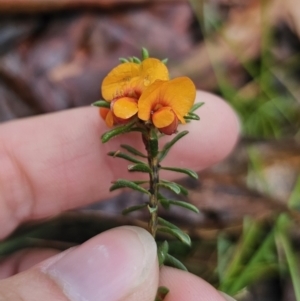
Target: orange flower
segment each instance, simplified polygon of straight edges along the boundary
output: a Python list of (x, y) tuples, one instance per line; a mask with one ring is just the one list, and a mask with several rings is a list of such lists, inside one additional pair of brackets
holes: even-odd
[(185, 122), (184, 116), (189, 112), (194, 102), (196, 95), (196, 89), (192, 81), (186, 77), (180, 77), (169, 81), (162, 80), (158, 80), (145, 89), (140, 98), (138, 104), (138, 116), (140, 120), (147, 121), (151, 120), (154, 125), (158, 128), (160, 132), (170, 135), (176, 132), (179, 121), (184, 124)]
[(169, 77), (167, 68), (160, 60), (152, 58), (146, 59), (140, 64), (130, 62), (121, 64), (114, 68), (103, 80), (101, 89), (103, 98), (110, 103), (111, 101), (110, 110), (102, 108), (100, 110), (100, 114), (105, 120), (107, 125), (111, 127), (116, 124), (125, 123), (129, 121), (129, 119), (136, 115), (138, 111), (138, 107), (137, 103), (139, 98), (144, 90), (148, 86), (158, 79), (163, 80), (167, 80)]

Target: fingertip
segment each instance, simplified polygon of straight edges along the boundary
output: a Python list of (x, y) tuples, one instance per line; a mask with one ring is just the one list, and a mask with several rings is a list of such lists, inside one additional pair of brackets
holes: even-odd
[(170, 290), (164, 301), (177, 301), (181, 300), (190, 301), (226, 301), (217, 290), (208, 283), (202, 279), (188, 272), (182, 271), (174, 268), (168, 267), (162, 267), (160, 274), (160, 286), (165, 286)]
[(176, 162), (177, 166), (188, 167), (195, 169), (201, 170), (221, 161), (229, 155), (237, 143), (240, 131), (240, 122), (238, 117), (231, 106), (221, 98), (213, 94), (202, 91), (197, 91), (196, 102), (204, 102), (204, 105), (199, 108), (196, 112), (200, 116), (200, 121), (195, 121), (183, 126), (189, 133), (182, 142), (178, 143), (165, 162)]
[(84, 300), (98, 301), (105, 300), (147, 300), (152, 301), (155, 295), (158, 282), (158, 266), (156, 256), (156, 246), (155, 242), (149, 233), (142, 228), (126, 226), (109, 230), (93, 238), (82, 245), (69, 252), (64, 256), (59, 256), (57, 260), (49, 260), (41, 265), (41, 270), (59, 285), (70, 300), (77, 300), (78, 296)]

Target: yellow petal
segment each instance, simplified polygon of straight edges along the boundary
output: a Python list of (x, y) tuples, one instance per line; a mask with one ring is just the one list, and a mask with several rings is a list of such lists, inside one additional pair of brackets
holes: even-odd
[(105, 100), (110, 101), (119, 95), (123, 95), (123, 91), (126, 86), (132, 79), (140, 74), (140, 64), (132, 63), (124, 63), (119, 65), (113, 69), (108, 74), (104, 79), (102, 83), (101, 91), (102, 95)]
[(145, 88), (151, 84), (156, 80), (168, 80), (169, 78), (169, 74), (166, 65), (159, 60), (154, 58), (148, 58), (143, 61), (140, 66), (140, 77), (141, 77), (143, 81), (142, 82)]
[(175, 117), (173, 110), (169, 107), (163, 107), (155, 112), (154, 113), (152, 117), (153, 124), (158, 128), (163, 128), (168, 126), (174, 121)]
[(138, 101), (138, 117), (142, 120), (146, 121), (150, 119), (151, 112), (154, 108), (154, 107), (161, 102), (159, 102), (161, 95), (161, 87), (168, 81), (164, 81), (158, 80), (145, 89)]
[(109, 111), (106, 116), (106, 117), (105, 121), (107, 126), (109, 127), (113, 127), (114, 123), (113, 115), (111, 111)]
[(119, 99), (113, 104), (113, 111), (115, 115), (116, 116), (123, 119), (127, 119), (133, 116), (137, 113), (138, 109), (137, 103), (135, 99), (134, 98), (124, 97)]

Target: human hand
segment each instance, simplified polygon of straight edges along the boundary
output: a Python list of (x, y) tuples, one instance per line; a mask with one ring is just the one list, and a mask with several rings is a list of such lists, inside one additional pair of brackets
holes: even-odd
[[(109, 149), (117, 148), (121, 140), (132, 139), (132, 145), (141, 143), (130, 134), (119, 137), (109, 142), (108, 146), (101, 144), (99, 139), (105, 127), (94, 108), (79, 108), (72, 110), (5, 123), (0, 128), (0, 239), (5, 237), (22, 222), (56, 215), (66, 210), (89, 204), (109, 197), (108, 187), (113, 180), (122, 177), (126, 170), (120, 163), (116, 164), (106, 154)], [(0, 263), (0, 300), (28, 300), (101, 301), (120, 300), (124, 301), (145, 300), (153, 301), (158, 286), (166, 286), (171, 290), (164, 301), (194, 300), (201, 301), (224, 301), (224, 297), (206, 282), (189, 273), (166, 267), (159, 270), (156, 255), (156, 245), (150, 234), (141, 228), (131, 227), (121, 227), (104, 232), (81, 245), (59, 254), (54, 250), (33, 250), (21, 251)], [(237, 118), (227, 104), (215, 96), (199, 91), (196, 98), (206, 103), (199, 111), (201, 122), (188, 124), (185, 128), (190, 128), (190, 134), (184, 138), (184, 143), (178, 143), (166, 159), (170, 163), (199, 170), (207, 167), (221, 160), (230, 153), (237, 140), (239, 125)]]

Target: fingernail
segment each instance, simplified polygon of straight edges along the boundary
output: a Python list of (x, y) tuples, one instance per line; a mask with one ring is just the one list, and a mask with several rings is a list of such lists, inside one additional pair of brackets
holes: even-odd
[(226, 301), (235, 301), (237, 300), (228, 295), (223, 292), (220, 292), (223, 297), (224, 297)]
[(84, 300), (95, 301), (119, 300), (127, 296), (147, 278), (154, 265), (156, 265), (156, 245), (150, 234), (146, 231), (137, 227), (123, 227), (110, 230), (103, 233), (67, 253), (56, 260), (42, 266), (42, 271), (48, 275), (60, 286), (67, 297), (73, 301), (80, 301)]

